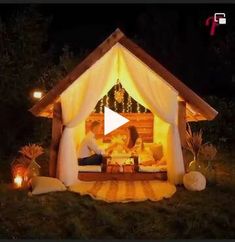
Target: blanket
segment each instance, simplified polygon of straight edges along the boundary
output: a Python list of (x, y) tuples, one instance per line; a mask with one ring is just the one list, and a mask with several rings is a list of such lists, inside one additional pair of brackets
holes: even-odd
[(164, 198), (170, 198), (176, 191), (176, 187), (168, 182), (164, 181), (153, 180), (149, 181), (117, 181), (104, 181), (84, 182), (80, 181), (76, 184), (69, 187), (69, 191), (77, 193), (81, 195), (88, 195), (97, 200), (102, 200), (109, 203), (115, 202), (119, 202), (123, 203), (128, 202), (136, 202), (148, 200), (154, 201), (158, 201)]

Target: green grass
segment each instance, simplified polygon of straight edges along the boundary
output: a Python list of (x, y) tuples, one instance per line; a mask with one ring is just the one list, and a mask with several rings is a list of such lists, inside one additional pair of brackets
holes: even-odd
[(208, 186), (203, 192), (191, 192), (187, 191), (182, 187), (177, 187), (177, 191), (172, 198), (156, 202), (152, 202), (148, 201), (144, 202), (123, 204), (110, 204), (100, 201), (96, 201), (87, 196), (81, 196), (77, 194), (68, 192), (59, 192), (36, 196), (31, 197), (27, 195), (27, 191), (19, 191), (11, 189), (3, 182), (0, 186), (0, 239), (7, 238), (11, 238), (26, 239), (31, 238), (70, 239), (74, 238), (81, 239), (108, 239), (112, 238), (119, 239), (167, 239), (192, 238), (196, 239), (223, 238), (230, 239), (235, 238), (235, 177), (234, 155), (220, 155), (216, 163), (217, 177), (217, 185)]

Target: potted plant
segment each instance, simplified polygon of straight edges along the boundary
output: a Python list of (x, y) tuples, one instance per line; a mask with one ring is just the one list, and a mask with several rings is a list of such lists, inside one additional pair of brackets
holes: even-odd
[(193, 155), (193, 160), (190, 162), (189, 167), (189, 171), (200, 171), (199, 156), (200, 151), (202, 146), (202, 134), (203, 134), (201, 129), (197, 132), (192, 132), (191, 128), (189, 124), (187, 124), (186, 137), (186, 149), (188, 149)]
[(20, 153), (29, 160), (29, 164), (26, 171), (25, 178), (26, 176), (28, 180), (34, 176), (38, 176), (40, 173), (40, 165), (36, 162), (36, 158), (42, 154), (44, 153), (43, 148), (39, 145), (34, 144), (30, 144), (23, 147), (19, 150), (19, 154)]
[(216, 171), (214, 165), (213, 166), (212, 162), (215, 158), (217, 153), (217, 151), (216, 147), (211, 144), (207, 144), (209, 143), (205, 144), (204, 144), (201, 149), (201, 153), (204, 157), (207, 164), (206, 171), (205, 169), (206, 174), (205, 174), (207, 179), (210, 184), (215, 184), (216, 182)]

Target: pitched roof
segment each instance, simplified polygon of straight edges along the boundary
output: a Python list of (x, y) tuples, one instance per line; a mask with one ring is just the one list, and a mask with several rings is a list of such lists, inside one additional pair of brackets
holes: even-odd
[(215, 118), (218, 112), (214, 109), (200, 97), (176, 77), (164, 67), (157, 61), (131, 40), (126, 37), (123, 32), (118, 29), (116, 29), (111, 35), (92, 52), (80, 63), (63, 79), (58, 82), (54, 88), (53, 88), (40, 100), (29, 110), (32, 113), (36, 116), (40, 116), (51, 117), (53, 105), (59, 98), (61, 93), (73, 83), (80, 76), (88, 69), (107, 52), (118, 42), (131, 52), (144, 63), (156, 73), (160, 76), (179, 92), (180, 98), (187, 103), (187, 107), (188, 121), (207, 120), (211, 120)]

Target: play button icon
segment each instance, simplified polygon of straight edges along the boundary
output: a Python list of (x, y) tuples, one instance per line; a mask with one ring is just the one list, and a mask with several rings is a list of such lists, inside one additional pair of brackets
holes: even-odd
[(106, 107), (104, 107), (104, 135), (106, 135), (116, 129), (130, 121), (126, 118)]

